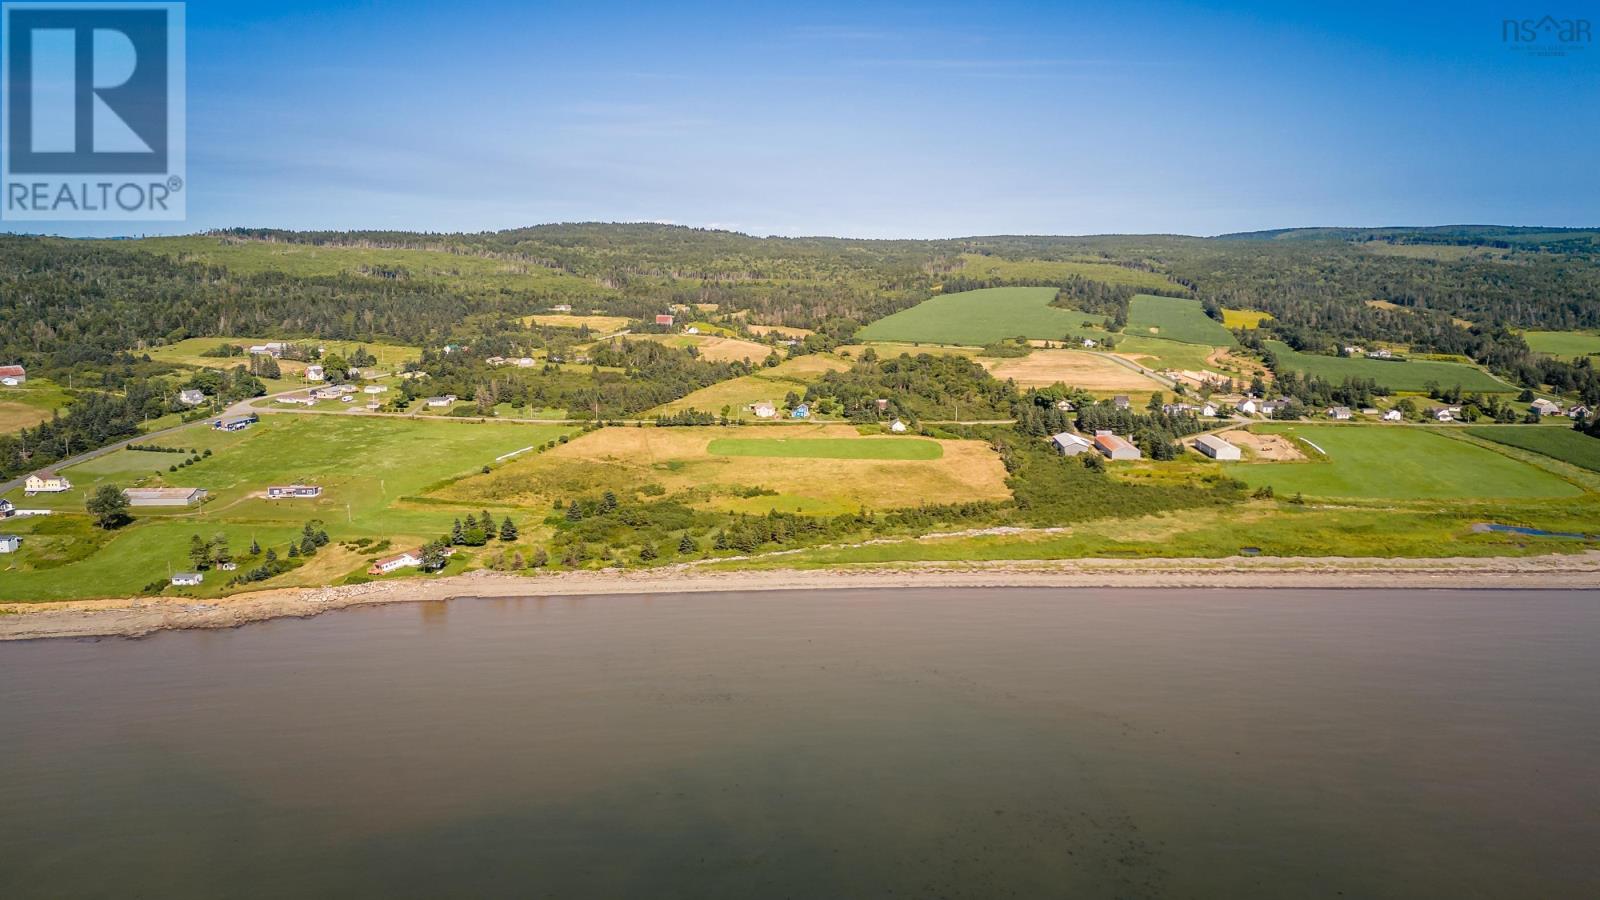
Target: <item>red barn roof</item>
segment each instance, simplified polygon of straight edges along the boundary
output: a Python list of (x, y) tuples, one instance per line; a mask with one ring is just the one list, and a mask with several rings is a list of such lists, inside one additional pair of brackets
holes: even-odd
[(5, 365), (0, 367), (0, 377), (18, 377), (25, 376), (26, 372), (24, 367), (19, 365)]

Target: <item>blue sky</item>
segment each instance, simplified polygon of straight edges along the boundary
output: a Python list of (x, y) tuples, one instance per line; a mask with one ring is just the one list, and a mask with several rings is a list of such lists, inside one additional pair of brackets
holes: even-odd
[(180, 232), (232, 225), (473, 231), (556, 221), (664, 221), (766, 234), (918, 238), (999, 233), (1222, 232), (1289, 226), (1476, 223), (1600, 225), (1600, 45), (1559, 57), (1532, 57), (1501, 42), (1502, 18), (1583, 12), (1510, 3), (1393, 8), (1344, 4), (740, 4), (220, 3), (188, 3), (188, 222), (54, 228), (69, 235)]

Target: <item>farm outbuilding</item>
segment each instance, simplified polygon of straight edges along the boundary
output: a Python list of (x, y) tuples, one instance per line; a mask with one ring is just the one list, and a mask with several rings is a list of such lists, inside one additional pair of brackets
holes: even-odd
[(207, 490), (196, 488), (174, 487), (176, 488), (127, 488), (122, 491), (131, 507), (171, 507), (196, 505), (207, 496)]
[(1051, 437), (1052, 446), (1063, 456), (1076, 456), (1094, 448), (1092, 442), (1083, 436), (1070, 432), (1062, 432)]
[(1131, 443), (1109, 431), (1102, 430), (1096, 432), (1093, 443), (1098, 450), (1109, 459), (1116, 460), (1139, 460), (1142, 455), (1139, 449)]
[(1243, 457), (1240, 448), (1215, 435), (1206, 434), (1196, 438), (1194, 445), (1197, 450), (1204, 455), (1217, 460), (1239, 460)]

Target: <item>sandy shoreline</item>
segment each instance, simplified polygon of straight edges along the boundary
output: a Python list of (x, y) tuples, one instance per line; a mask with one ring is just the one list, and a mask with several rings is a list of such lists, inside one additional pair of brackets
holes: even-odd
[(1600, 589), (1600, 550), (1582, 554), (1533, 557), (1410, 559), (1347, 558), (1097, 559), (920, 565), (916, 569), (887, 567), (826, 570), (771, 570), (711, 573), (689, 566), (645, 571), (571, 572), (523, 576), (481, 571), (443, 578), (390, 580), (350, 586), (275, 589), (204, 601), (179, 598), (132, 598), (38, 604), (0, 604), (0, 632), (0, 640), (111, 636), (136, 637), (167, 629), (226, 628), (282, 617), (305, 617), (358, 605), (471, 598), (846, 589), (1029, 587), (1090, 588), (1305, 588)]

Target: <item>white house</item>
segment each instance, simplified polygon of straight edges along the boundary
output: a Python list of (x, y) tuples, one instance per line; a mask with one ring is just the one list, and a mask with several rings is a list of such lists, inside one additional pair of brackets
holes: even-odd
[(1093, 348), (1097, 346), (1097, 342), (1092, 339), (1088, 338), (1083, 338), (1080, 345), (1084, 348)]
[(1390, 350), (1383, 348), (1366, 353), (1367, 358), (1380, 359), (1389, 359), (1393, 358), (1393, 354)]
[(41, 493), (60, 493), (70, 490), (72, 486), (68, 479), (50, 470), (43, 470), (28, 475), (23, 486), (26, 497)]
[(516, 366), (520, 368), (532, 368), (535, 364), (535, 360), (530, 357), (520, 357), (515, 362)]
[(1092, 449), (1094, 445), (1087, 439), (1080, 435), (1069, 432), (1062, 432), (1051, 437), (1052, 446), (1063, 456), (1076, 456)]
[(890, 431), (894, 433), (905, 433), (908, 429), (906, 424), (901, 419), (895, 419), (889, 426)]
[(1214, 403), (1206, 402), (1199, 407), (1199, 415), (1206, 417), (1217, 417), (1219, 409)]
[(0, 519), (7, 518), (15, 514), (15, 507), (10, 501), (0, 498)]
[(20, 536), (6, 534), (8, 535), (0, 535), (0, 553), (11, 553), (16, 552), (20, 548), (22, 541)]
[(320, 497), (323, 487), (315, 485), (293, 484), (289, 485), (270, 486), (267, 490), (267, 499), (271, 500), (282, 499), (306, 499)]
[(1576, 419), (1589, 417), (1591, 412), (1588, 406), (1577, 404), (1566, 410), (1566, 415), (1570, 418)]
[(205, 402), (206, 398), (202, 391), (195, 389), (185, 389), (180, 391), (178, 400), (182, 403), (189, 406), (194, 406)]
[(1402, 421), (1404, 417), (1402, 412), (1398, 409), (1389, 409), (1382, 414), (1383, 421)]
[(324, 380), (325, 374), (323, 366), (315, 364), (306, 366), (305, 374), (305, 378), (310, 381), (316, 382)]
[(1348, 420), (1352, 418), (1352, 412), (1350, 408), (1342, 406), (1337, 406), (1327, 409), (1327, 415), (1331, 418), (1337, 420)]
[(769, 401), (760, 401), (752, 404), (750, 408), (753, 414), (758, 418), (765, 419), (774, 417), (777, 411), (775, 405)]
[(1194, 443), (1195, 449), (1204, 455), (1216, 460), (1240, 460), (1242, 456), (1240, 448), (1215, 435), (1206, 434), (1196, 438)]
[(368, 385), (362, 388), (363, 393), (373, 395), (384, 393), (390, 389), (384, 385)]
[(458, 398), (454, 395), (447, 395), (428, 398), (426, 402), (429, 407), (438, 408), (449, 406), (456, 402)]
[(0, 382), (9, 387), (20, 386), (26, 382), (26, 372), (25, 367), (18, 365), (2, 365), (0, 369)]
[(203, 573), (193, 572), (182, 572), (172, 575), (170, 580), (172, 585), (177, 586), (193, 586), (201, 584), (204, 579)]
[(1560, 405), (1553, 401), (1543, 398), (1537, 398), (1530, 405), (1532, 410), (1537, 412), (1542, 416), (1559, 415), (1561, 411)]
[(389, 574), (403, 568), (422, 566), (421, 550), (416, 551), (409, 551), (376, 560), (369, 569), (368, 574), (379, 575)]
[(1063, 399), (1058, 401), (1054, 404), (1056, 409), (1063, 412), (1072, 412), (1076, 408), (1069, 400)]

